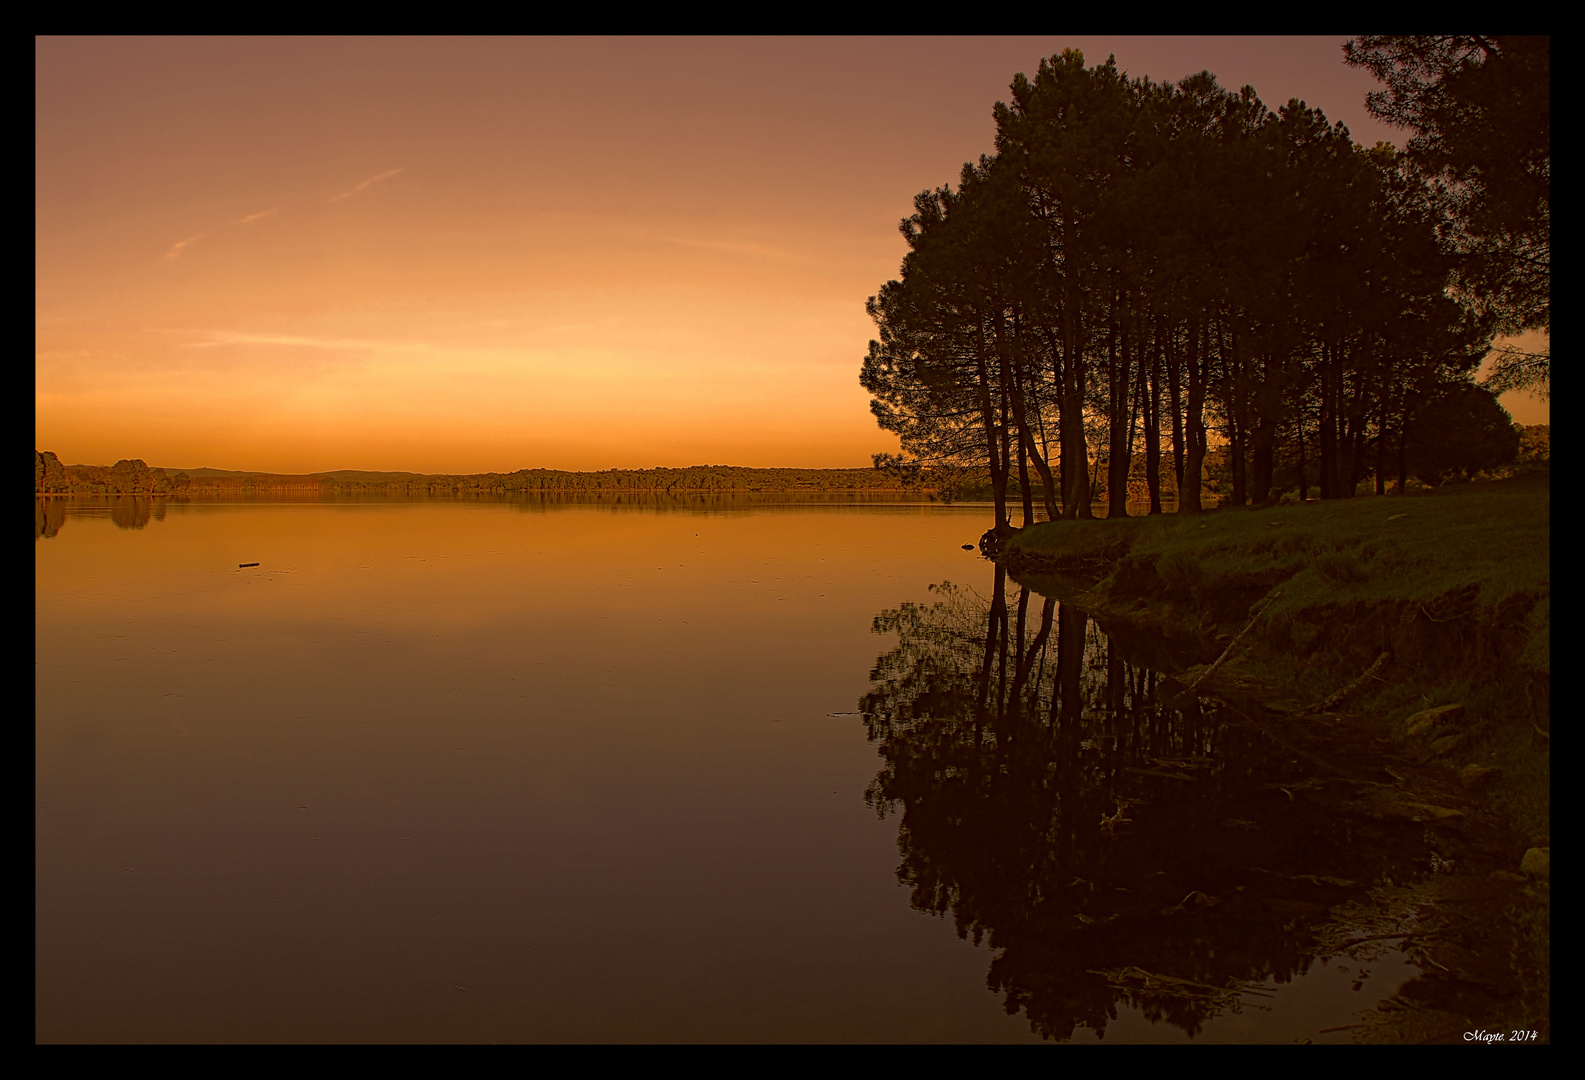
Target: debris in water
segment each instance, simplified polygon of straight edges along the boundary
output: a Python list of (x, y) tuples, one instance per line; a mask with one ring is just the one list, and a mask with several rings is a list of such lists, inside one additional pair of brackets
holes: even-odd
[(1121, 804), (1116, 813), (1110, 816), (1103, 815), (1100, 822), (1100, 826), (1104, 834), (1108, 836), (1113, 836), (1118, 825), (1132, 823), (1132, 819), (1124, 816), (1127, 806)]

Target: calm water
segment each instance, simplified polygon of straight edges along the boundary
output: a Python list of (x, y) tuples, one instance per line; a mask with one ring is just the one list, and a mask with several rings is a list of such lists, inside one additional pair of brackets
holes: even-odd
[(40, 500), (36, 549), (36, 1037), (42, 1041), (921, 1041), (1290, 1041), (1346, 1024), (1412, 972), (1397, 955), (1326, 958), (1310, 928), (1362, 875), (1358, 843), (1332, 842), (1327, 808), (1262, 788), (1295, 769), (1289, 757), (1198, 701), (1173, 702), (1143, 654), (1106, 640), (1082, 614), (1018, 588), (973, 552), (986, 509), (895, 504), (531, 504), (426, 502), (177, 504)]

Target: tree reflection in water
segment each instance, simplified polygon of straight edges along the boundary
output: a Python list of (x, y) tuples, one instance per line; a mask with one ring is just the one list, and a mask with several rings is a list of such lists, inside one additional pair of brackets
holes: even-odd
[(52, 538), (56, 536), (65, 523), (65, 499), (57, 497), (36, 497), (35, 540), (42, 538)]
[(874, 632), (897, 634), (897, 646), (879, 657), (859, 709), (885, 763), (865, 794), (881, 816), (900, 810), (898, 875), (917, 910), (954, 918), (958, 934), (993, 951), (987, 985), (1046, 1038), (1069, 1039), (1077, 1026), (1103, 1033), (1121, 1001), (1195, 1035), (1207, 1019), (1225, 1010), (1260, 1007), (1248, 985), (1288, 981), (1312, 963), (1310, 926), (1386, 869), (1385, 835), (1386, 825), (1353, 821), (1334, 812), (1350, 791), (1315, 779), (1311, 767), (1207, 700), (1169, 707), (1162, 675), (1138, 664), (1079, 610), (1020, 588), (1010, 603), (1005, 572), (997, 567), (990, 598), (950, 582), (932, 587), (936, 601), (884, 611), (875, 618)]
[(53, 538), (59, 534), (69, 515), (107, 515), (118, 529), (132, 530), (145, 528), (151, 520), (164, 521), (169, 499), (144, 496), (112, 495), (55, 496), (35, 496), (35, 540)]

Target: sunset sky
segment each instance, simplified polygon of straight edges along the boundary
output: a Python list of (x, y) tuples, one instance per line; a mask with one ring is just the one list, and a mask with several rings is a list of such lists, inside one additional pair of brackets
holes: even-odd
[[(992, 108), (1016, 73), (1067, 47), (1160, 81), (1208, 68), (1228, 87), (1251, 83), (1271, 108), (1299, 96), (1366, 142), (1404, 139), (1363, 112), (1374, 78), (1342, 64), (1341, 38), (1036, 38), (947, 39), (39, 39), (36, 44), (36, 446), (75, 464), (139, 457), (153, 465), (300, 472), (343, 468), (453, 472), (736, 464), (749, 466), (860, 467), (896, 440), (876, 428), (856, 377), (872, 330), (863, 301), (897, 272), (906, 246), (896, 228), (918, 191), (955, 180), (963, 162), (993, 149)], [(1521, 422), (1545, 422), (1546, 407), (1511, 395), (1503, 401)]]

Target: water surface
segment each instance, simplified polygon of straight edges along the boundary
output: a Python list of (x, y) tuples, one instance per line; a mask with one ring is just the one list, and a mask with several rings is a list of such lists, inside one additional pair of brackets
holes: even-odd
[[(1185, 781), (1139, 774), (1139, 768), (1205, 777), (1197, 828), (1246, 835), (1236, 805), (1290, 763), (1192, 701), (1168, 708), (1148, 667), (1114, 651), (1083, 615), (1014, 588), (973, 551), (985, 508), (774, 500), (699, 503), (196, 502), (40, 499), (36, 552), (36, 1036), (41, 1041), (748, 1041), (1291, 1040), (1349, 1020), (1367, 1002), (1344, 988), (1365, 973), (1316, 952), (1299, 909), (1243, 900), (1226, 871), (1197, 877), (1181, 851), (1159, 875), (1160, 817)], [(1153, 972), (1189, 964), (1251, 994), (1130, 992), (1146, 940)], [(1271, 899), (1307, 868), (1273, 857)], [(1116, 934), (1143, 912), (1160, 932)], [(1240, 957), (1225, 959), (1228, 937), (1248, 939)]]

